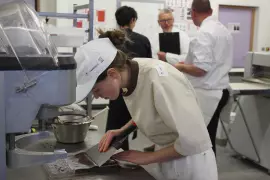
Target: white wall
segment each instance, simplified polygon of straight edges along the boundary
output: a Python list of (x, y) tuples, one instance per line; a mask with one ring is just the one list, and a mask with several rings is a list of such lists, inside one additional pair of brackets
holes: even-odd
[[(269, 9), (270, 5), (270, 0), (210, 0), (214, 11), (214, 15), (218, 15), (218, 9), (219, 5), (229, 5), (248, 6), (257, 7), (255, 23), (255, 33), (254, 46), (254, 50), (261, 50), (262, 47), (270, 47), (270, 20), (267, 20), (267, 17), (269, 17), (270, 13)], [(72, 13), (73, 8), (73, 4), (85, 4), (89, 2), (88, 0), (41, 0), (41, 11), (55, 11), (59, 12), (68, 13), (66, 12)], [(106, 9), (106, 25), (103, 24), (102, 27), (107, 28), (115, 28), (116, 26), (114, 15), (116, 8), (116, 0), (95, 0), (95, 9)], [(61, 19), (56, 21), (57, 26), (72, 26), (72, 20), (65, 20)]]

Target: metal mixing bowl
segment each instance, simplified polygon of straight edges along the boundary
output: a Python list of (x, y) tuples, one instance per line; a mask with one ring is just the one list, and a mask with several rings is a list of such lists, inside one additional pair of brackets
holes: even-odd
[(53, 131), (57, 141), (61, 143), (78, 143), (83, 142), (86, 137), (89, 127), (92, 121), (88, 116), (82, 115), (62, 115), (57, 117), (52, 125)]

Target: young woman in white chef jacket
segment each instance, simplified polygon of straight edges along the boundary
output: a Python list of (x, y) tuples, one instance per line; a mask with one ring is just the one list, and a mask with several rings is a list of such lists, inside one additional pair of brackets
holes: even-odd
[(143, 58), (136, 58), (131, 60), (122, 52), (115, 49), (125, 41), (124, 34), (120, 31), (116, 30), (106, 34), (110, 37), (106, 38), (93, 40), (79, 48), (75, 56), (77, 63), (77, 91), (81, 92), (82, 96), (88, 94), (91, 89), (94, 96), (113, 100), (117, 98), (122, 87), (124, 91), (124, 99), (133, 119), (123, 127), (117, 130), (108, 131), (101, 140), (99, 149), (102, 153), (107, 150), (113, 137), (117, 136), (126, 128), (134, 122), (143, 134), (149, 138), (159, 148), (156, 152), (125, 151), (114, 155), (114, 158), (123, 161), (131, 162), (140, 165), (145, 165), (157, 163), (164, 180), (218, 180), (215, 156), (212, 150), (212, 146), (201, 111), (197, 103), (194, 91), (190, 83), (184, 75), (172, 66), (159, 60), (151, 60)]

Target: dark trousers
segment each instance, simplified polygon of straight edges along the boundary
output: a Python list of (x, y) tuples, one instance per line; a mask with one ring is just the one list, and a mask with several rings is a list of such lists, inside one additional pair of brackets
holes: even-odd
[[(115, 129), (119, 129), (122, 127), (132, 119), (132, 118), (129, 112), (125, 103), (121, 92), (119, 96), (116, 100), (110, 101), (109, 106), (108, 118), (107, 119), (106, 131)], [(122, 147), (120, 147), (124, 150), (129, 150), (129, 146), (128, 137), (123, 143)]]
[(216, 110), (215, 111), (213, 116), (210, 121), (210, 122), (207, 127), (210, 137), (213, 146), (213, 150), (216, 155), (216, 136), (217, 130), (220, 114), (222, 110), (227, 103), (229, 99), (229, 93), (228, 89), (224, 89), (223, 92), (221, 100), (220, 100)]

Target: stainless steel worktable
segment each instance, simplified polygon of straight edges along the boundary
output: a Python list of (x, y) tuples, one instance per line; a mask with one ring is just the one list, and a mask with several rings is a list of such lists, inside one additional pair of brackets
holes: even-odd
[[(143, 169), (142, 168), (133, 170), (129, 169), (123, 169), (122, 167), (122, 169), (103, 172), (97, 172), (89, 173), (89, 175), (83, 177), (83, 180), (128, 180), (139, 180), (137, 179), (144, 180), (153, 180), (155, 179), (151, 176)], [(47, 176), (42, 167), (40, 165), (39, 167), (23, 168), (21, 169), (8, 171), (7, 180), (48, 180)], [(80, 177), (72, 177), (74, 178), (70, 178), (67, 180), (80, 180)]]
[[(83, 178), (84, 179), (95, 180), (93, 179), (102, 180), (127, 180), (125, 179), (133, 180), (137, 179), (144, 180), (154, 180), (154, 178), (150, 175), (142, 168), (134, 169), (129, 169), (119, 168), (113, 167), (115, 168), (108, 168), (104, 169), (100, 168), (95, 168), (89, 171), (89, 175)], [(69, 145), (57, 143), (53, 135), (49, 138), (45, 140), (35, 143), (25, 149), (29, 150), (40, 151), (52, 151), (55, 149), (65, 149), (70, 155), (75, 154), (80, 151), (87, 149), (99, 142), (100, 137), (103, 135), (96, 131), (89, 131), (86, 139), (84, 143)], [(24, 180), (48, 180), (48, 177), (43, 167), (44, 166), (35, 166), (31, 167), (16, 169), (7, 169), (7, 180), (19, 180), (17, 179)], [(73, 177), (68, 180), (77, 180), (83, 179), (80, 177)]]

